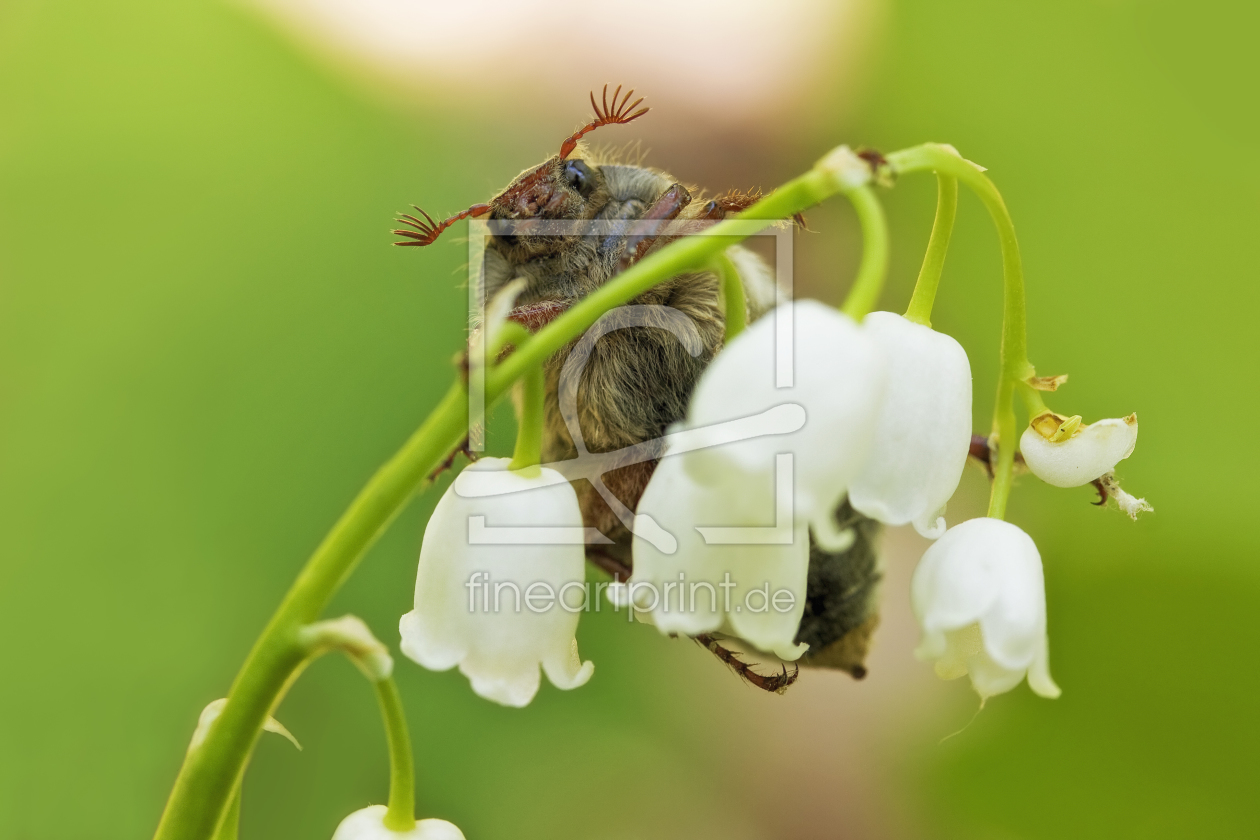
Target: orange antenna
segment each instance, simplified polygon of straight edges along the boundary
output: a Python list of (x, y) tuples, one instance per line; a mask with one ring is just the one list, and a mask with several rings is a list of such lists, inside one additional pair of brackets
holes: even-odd
[(567, 158), (576, 147), (578, 141), (586, 134), (604, 125), (628, 123), (647, 113), (650, 109), (646, 107), (631, 113), (643, 100), (642, 96), (630, 104), (630, 98), (634, 92), (632, 88), (617, 104), (621, 89), (620, 84), (614, 93), (611, 108), (609, 107), (607, 97), (607, 85), (604, 85), (602, 97), (602, 108), (595, 102), (592, 90), (590, 98), (596, 118), (563, 142), (559, 156), (561, 160)]
[(415, 230), (397, 229), (390, 231), (396, 235), (406, 237), (409, 241), (395, 242), (394, 245), (407, 246), (426, 246), (434, 242), (443, 231), (454, 223), (471, 216), (482, 216), (492, 209), (489, 204), (478, 204), (439, 223), (434, 221), (427, 213), (418, 207), (414, 209), (424, 217), (424, 221), (410, 214), (400, 214), (398, 221)]

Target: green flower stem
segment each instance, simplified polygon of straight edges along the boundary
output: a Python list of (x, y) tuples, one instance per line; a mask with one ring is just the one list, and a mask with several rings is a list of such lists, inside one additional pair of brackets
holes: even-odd
[[(466, 436), (469, 422), (466, 388), (457, 382), (403, 447), (373, 475), (310, 558), (250, 652), (234, 682), (225, 708), (200, 747), (190, 752), (180, 770), (155, 835), (155, 840), (208, 840), (213, 836), (265, 721), (303, 665), (307, 654), (297, 639), (300, 628), (314, 621), (372, 544), (436, 468)], [(686, 236), (639, 262), (573, 306), (486, 373), (486, 405), (494, 404), (513, 384), (591, 326), (603, 314), (681, 272), (703, 266), (730, 243), (729, 236), (741, 240), (822, 201), (841, 190), (836, 173), (816, 168), (788, 183), (731, 220), (716, 224), (707, 235)], [(764, 221), (762, 225), (745, 225), (749, 220)]]
[(373, 682), (383, 718), (388, 744), (391, 770), (388, 808), (384, 821), (385, 827), (398, 832), (410, 831), (415, 827), (414, 768), (412, 749), (404, 711), (396, 684), (392, 676)]
[(190, 752), (180, 771), (155, 836), (159, 840), (204, 840), (211, 837), (240, 777), (263, 724), (306, 659), (306, 651), (297, 639), (299, 628), (316, 620), (333, 594), (352, 571), (366, 551), (438, 465), (462, 441), (468, 427), (467, 400), (462, 384), (454, 384), (425, 422), (387, 463), (371, 478), (308, 561), (246, 659), (230, 691), (228, 702), (200, 747)]
[(239, 833), (241, 802), (241, 793), (239, 784), (232, 794), (229, 806), (213, 840), (237, 840)]
[(936, 214), (925, 255), (905, 317), (909, 320), (927, 327), (931, 326), (930, 318), (956, 218), (958, 190), (958, 185), (955, 177), (937, 172), (938, 193)]
[(541, 365), (536, 365), (528, 369), (522, 380), (523, 392), (514, 456), (509, 466), (510, 470), (520, 470), (538, 466), (541, 462), (542, 441), (545, 418), (545, 374)]
[(1032, 387), (1024, 382), (1020, 382), (1017, 390), (1023, 400), (1030, 419), (1035, 417), (1045, 411), (1048, 410), (1040, 391)]
[(1013, 467), (1017, 446), (1016, 439), (1018, 428), (1013, 403), (1012, 387), (1007, 379), (999, 383), (998, 396), (999, 401), (994, 413), (994, 428), (997, 432), (998, 450), (998, 463), (994, 470), (994, 479), (992, 484), (987, 516), (992, 518), (1003, 519), (1013, 483)]
[(487, 357), (493, 362), (502, 351), (509, 345), (518, 348), (524, 345), (532, 336), (528, 329), (516, 322), (508, 321), (498, 328), (493, 342), (487, 348)]
[(988, 211), (997, 229), (1002, 254), (1004, 281), (1004, 309), (999, 376), (993, 426), (999, 442), (999, 458), (992, 485), (988, 516), (1003, 519), (1011, 490), (1018, 429), (1013, 402), (1015, 388), (1035, 372), (1027, 357), (1025, 287), (1021, 260), (1013, 223), (998, 190), (984, 174), (981, 168), (959, 156), (953, 149), (937, 144), (925, 144), (888, 155), (887, 160), (894, 171), (901, 174), (919, 171), (932, 171), (957, 178), (978, 196)]
[(725, 253), (719, 253), (712, 261), (711, 266), (720, 278), (725, 314), (725, 336), (724, 340), (727, 344), (746, 327), (747, 314), (746, 310), (747, 304), (742, 280), (732, 261)]
[(858, 322), (875, 307), (888, 270), (890, 244), (886, 218), (881, 204), (870, 186), (864, 185), (844, 192), (855, 208), (861, 226), (863, 237), (862, 257), (857, 276), (841, 310)]

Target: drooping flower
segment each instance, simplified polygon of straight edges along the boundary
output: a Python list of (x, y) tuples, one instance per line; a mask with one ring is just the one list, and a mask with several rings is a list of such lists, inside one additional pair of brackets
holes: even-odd
[(1041, 557), (1032, 539), (1018, 527), (999, 519), (977, 518), (955, 525), (927, 549), (914, 573), (911, 586), (912, 605), (924, 634), (915, 655), (926, 661), (934, 661), (937, 674), (944, 679), (953, 679), (969, 673), (973, 687), (984, 698), (1009, 691), (1027, 676), (1030, 688), (1042, 697), (1055, 698), (1061, 693), (1049, 674), (1044, 583)]
[[(867, 458), (885, 387), (886, 369), (884, 355), (875, 339), (851, 318), (817, 301), (785, 302), (740, 333), (715, 359), (700, 378), (689, 406), (686, 425), (703, 439), (707, 426), (714, 441), (723, 440), (719, 424), (763, 413), (775, 406), (794, 402), (804, 408), (807, 417), (801, 429), (786, 435), (763, 435), (702, 450), (687, 460), (692, 477), (710, 486), (729, 481), (728, 504), (737, 505), (746, 494), (739, 481), (730, 482), (732, 466), (750, 475), (771, 472), (777, 453), (792, 452), (795, 456), (795, 516), (812, 524), (820, 537), (833, 530), (831, 517)], [(747, 507), (765, 510), (765, 498), (751, 499)]]
[[(810, 542), (805, 524), (791, 516), (790, 473), (775, 471), (752, 477), (730, 468), (729, 481), (711, 485), (695, 481), (686, 462), (697, 453), (667, 454), (661, 459), (639, 502), (633, 545), (634, 569), (623, 596), (663, 634), (695, 635), (720, 630), (786, 660), (796, 660), (807, 648), (794, 642), (805, 605)], [(734, 483), (756, 497), (771, 501), (753, 517), (744, 516), (739, 506), (728, 505), (727, 492)], [(783, 460), (791, 456), (780, 456), (780, 470), (791, 470)]]
[(400, 620), (403, 653), (426, 668), (443, 671), (457, 665), (479, 695), (508, 706), (525, 706), (533, 699), (540, 685), (539, 665), (554, 685), (565, 690), (581, 686), (592, 676), (593, 663), (580, 661), (575, 634), (584, 593), (584, 525), (574, 489), (559, 473), (542, 467), (518, 472), (508, 471), (509, 459), (483, 458), (464, 470), (440, 500), (426, 528), (418, 566), (414, 609)]
[(465, 840), (464, 835), (458, 827), (445, 820), (430, 818), (417, 821), (413, 829), (406, 831), (395, 831), (385, 826), (384, 819), (388, 809), (385, 805), (372, 805), (354, 812), (344, 818), (335, 831), (332, 840)]
[(911, 523), (925, 537), (936, 538), (945, 532), (944, 507), (958, 486), (967, 458), (971, 437), (972, 382), (968, 358), (963, 348), (952, 338), (890, 312), (872, 312), (862, 321), (862, 328), (881, 346), (888, 363), (887, 388), (870, 444), (870, 456), (849, 490), (849, 501), (855, 509), (888, 525)]
[(1047, 411), (1033, 419), (1021, 437), (1020, 449), (1029, 468), (1038, 478), (1054, 486), (1066, 488), (1085, 485), (1112, 471), (1120, 461), (1130, 456), (1134, 450), (1138, 433), (1138, 424), (1136, 413), (1124, 418), (1104, 419), (1091, 424), (1080, 424), (1080, 417), (1066, 418)]

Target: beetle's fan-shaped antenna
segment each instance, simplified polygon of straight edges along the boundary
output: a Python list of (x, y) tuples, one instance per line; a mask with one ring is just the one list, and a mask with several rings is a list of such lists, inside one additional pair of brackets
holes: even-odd
[(633, 111), (642, 102), (643, 96), (631, 103), (630, 99), (634, 92), (633, 88), (618, 102), (621, 90), (620, 84), (614, 92), (611, 109), (607, 99), (607, 85), (605, 85), (602, 94), (602, 106), (596, 103), (592, 90), (590, 98), (596, 118), (563, 142), (559, 156), (562, 161), (575, 149), (578, 141), (586, 134), (604, 125), (628, 123), (647, 113), (650, 109), (646, 107)]
[(414, 229), (397, 229), (390, 231), (396, 235), (406, 237), (408, 241), (394, 242), (400, 246), (426, 246), (435, 241), (442, 232), (456, 222), (471, 216), (480, 216), (490, 211), (492, 207), (488, 204), (478, 204), (439, 223), (418, 207), (413, 206), (423, 219), (418, 218), (410, 214), (400, 214), (398, 221), (402, 224)]

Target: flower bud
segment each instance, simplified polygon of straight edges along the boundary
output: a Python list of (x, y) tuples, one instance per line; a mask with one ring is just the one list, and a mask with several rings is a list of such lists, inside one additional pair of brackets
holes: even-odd
[(413, 829), (406, 831), (395, 831), (384, 826), (384, 819), (388, 809), (385, 805), (373, 805), (354, 812), (346, 817), (338, 826), (331, 840), (465, 840), (464, 834), (453, 824), (444, 820), (431, 818), (417, 821)]
[(1044, 697), (1055, 698), (1061, 693), (1049, 674), (1043, 570), (1039, 553), (1031, 538), (1016, 526), (998, 519), (978, 518), (954, 526), (926, 550), (914, 573), (911, 586), (912, 607), (924, 633), (916, 654), (922, 660), (934, 661), (937, 675), (946, 680), (969, 674), (974, 689), (983, 698), (1009, 691), (1027, 676), (1031, 690)]
[(1124, 418), (1104, 419), (1091, 424), (1081, 424), (1079, 416), (1066, 418), (1047, 411), (1035, 417), (1021, 437), (1020, 449), (1029, 468), (1037, 477), (1054, 486), (1066, 488), (1085, 485), (1112, 471), (1119, 462), (1133, 453), (1138, 433), (1138, 424), (1136, 413)]
[(540, 686), (539, 665), (555, 686), (566, 690), (584, 685), (593, 672), (593, 663), (580, 661), (575, 635), (579, 611), (569, 607), (573, 586), (582, 589), (584, 577), (584, 526), (575, 491), (559, 473), (546, 468), (509, 472), (510, 459), (483, 458), (465, 469), (440, 500), (426, 528), (418, 566), (414, 609), (400, 620), (403, 653), (426, 668), (442, 671), (458, 665), (478, 695), (508, 706), (527, 706)]

